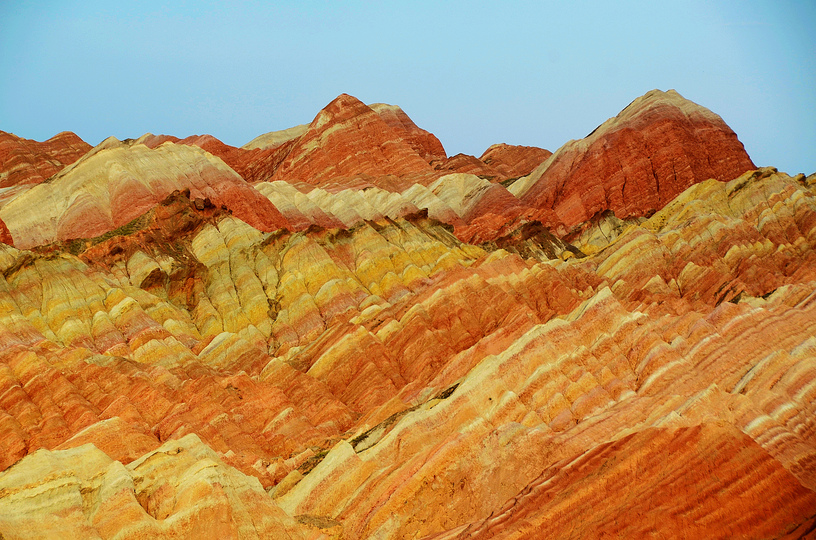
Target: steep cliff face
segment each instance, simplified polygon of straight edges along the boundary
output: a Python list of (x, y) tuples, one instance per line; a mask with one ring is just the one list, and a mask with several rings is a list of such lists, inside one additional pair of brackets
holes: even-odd
[[(568, 177), (549, 205), (531, 205), (546, 171), (577, 143), (567, 144), (528, 177), (501, 184), (469, 173), (433, 170), (435, 144), (391, 107), (369, 107), (342, 95), (305, 130), (267, 136), (240, 150), (207, 136), (184, 139), (147, 136), (127, 144), (109, 140), (43, 185), (12, 193), (0, 210), (17, 247), (0, 243), (0, 532), (4, 538), (78, 537), (369, 538), (531, 538), (544, 529), (554, 536), (803, 537), (816, 525), (816, 195), (813, 180), (767, 168), (702, 179), (690, 163), (686, 188), (642, 183), (652, 202), (593, 211), (592, 218), (572, 224), (559, 196), (580, 192)], [(667, 98), (695, 127), (714, 120), (673, 95), (649, 94), (591, 136), (613, 137), (612, 125), (640, 125), (642, 135), (662, 122), (672, 149), (676, 119), (659, 104)], [(227, 159), (288, 147), (285, 178), (249, 184)], [(543, 155), (535, 149), (495, 146), (478, 161), (506, 176), (524, 171)], [(714, 162), (741, 169), (743, 164), (701, 140)], [(612, 186), (613, 170), (595, 186)], [(625, 170), (638, 177), (638, 157)]]

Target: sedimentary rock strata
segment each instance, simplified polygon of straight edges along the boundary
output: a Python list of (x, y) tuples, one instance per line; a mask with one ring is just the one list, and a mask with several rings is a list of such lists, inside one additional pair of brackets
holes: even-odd
[(146, 134), (136, 140), (152, 149), (166, 142), (170, 142), (198, 147), (219, 158), (245, 180), (252, 183), (264, 181), (270, 179), (288, 152), (295, 139), (285, 140), (280, 144), (271, 144), (267, 147), (260, 146), (249, 148), (244, 147), (240, 148), (232, 147), (209, 135), (191, 136), (181, 139), (172, 136)]
[(562, 222), (571, 227), (586, 221), (603, 210), (611, 210), (620, 218), (645, 215), (658, 210), (692, 184), (711, 178), (727, 181), (754, 167), (741, 143), (720, 117), (710, 111), (683, 98), (675, 91), (662, 92), (655, 90), (635, 100), (618, 115), (604, 123), (584, 139), (569, 142), (559, 149), (527, 177), (509, 187), (513, 193), (533, 207), (554, 210)]
[(253, 189), (220, 159), (196, 147), (167, 142), (153, 149), (141, 143), (123, 143), (111, 138), (101, 144), (81, 160), (60, 172), (48, 183), (38, 185), (7, 202), (0, 210), (0, 214), (17, 246), (25, 248), (58, 241), (96, 236), (125, 225), (151, 208), (175, 190), (190, 189), (194, 196), (228, 208), (260, 230), (273, 230), (289, 225), (269, 201)]
[[(11, 193), (0, 209), (13, 241), (0, 243), (0, 532), (4, 538), (178, 538), (510, 538), (618, 536), (796, 538), (811, 535), (816, 521), (816, 195), (812, 178), (753, 167), (733, 134), (712, 114), (670, 93), (649, 93), (582, 142), (568, 144), (523, 178), (545, 150), (499, 145), (477, 160), (508, 178), (507, 186), (480, 175), (442, 170), (444, 151), (397, 108), (338, 97), (308, 127), (262, 137), (243, 148), (228, 147), (209, 137), (153, 137), (102, 144), (43, 184)], [(272, 177), (250, 183), (236, 163), (250, 152), (285, 152)], [(582, 164), (624, 158), (625, 137), (655, 138), (620, 168), (586, 179)], [(620, 172), (646, 195), (595, 207), (582, 198), (599, 188), (610, 194)], [(658, 163), (688, 166), (668, 179), (642, 169), (644, 156)], [(702, 150), (711, 154), (705, 167), (694, 161)], [(578, 169), (563, 172), (567, 154)], [(549, 169), (566, 175), (552, 185)]]
[(343, 94), (326, 106), (297, 140), (273, 176), (273, 180), (297, 181), (316, 184), (335, 178), (353, 177), (361, 175), (378, 176), (430, 172), (431, 168), (423, 156), (417, 153), (414, 145), (427, 152), (442, 151), (431, 146), (426, 150), (416, 132), (408, 129), (397, 117), (389, 120), (391, 125), (371, 108), (351, 96)]
[(92, 148), (72, 132), (62, 132), (45, 141), (41, 142), (21, 138), (9, 133), (0, 131), (0, 188), (30, 184), (37, 184), (47, 180), (66, 166), (71, 164), (81, 157)]
[(551, 156), (552, 152), (545, 149), (535, 147), (501, 144), (493, 144), (478, 159), (498, 172), (501, 181), (512, 180), (529, 174), (538, 166)]
[(418, 127), (399, 106), (377, 103), (368, 106), (379, 115), (382, 120), (399, 134), (422, 158), (430, 163), (436, 161), (443, 160), (447, 157), (445, 151), (440, 141), (431, 133)]

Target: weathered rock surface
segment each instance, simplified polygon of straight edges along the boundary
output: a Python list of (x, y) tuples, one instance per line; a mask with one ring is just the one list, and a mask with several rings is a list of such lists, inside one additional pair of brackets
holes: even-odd
[(240, 148), (233, 147), (222, 142), (211, 135), (191, 136), (181, 139), (173, 136), (145, 134), (137, 140), (150, 148), (155, 148), (168, 141), (178, 144), (196, 146), (221, 159), (245, 180), (252, 183), (269, 180), (286, 155), (294, 140), (284, 141), (279, 145), (272, 145), (268, 147)]
[(167, 142), (154, 149), (138, 143), (128, 145), (109, 138), (84, 159), (61, 172), (49, 183), (37, 185), (8, 202), (0, 210), (0, 217), (6, 224), (17, 246), (25, 248), (68, 239), (93, 237), (125, 225), (157, 204), (174, 190), (189, 189), (194, 197), (209, 200), (219, 206), (223, 205), (260, 230), (268, 231), (288, 226), (287, 222), (268, 200), (252, 188), (221, 160), (196, 147)]
[[(414, 144), (426, 151), (426, 144), (419, 133), (402, 123), (402, 116), (386, 116), (391, 125), (373, 110), (352, 96), (342, 94), (326, 106), (296, 141), (271, 180), (299, 181), (318, 185), (324, 181), (340, 178), (364, 175), (370, 176), (403, 175), (433, 172), (429, 164), (414, 148)], [(427, 152), (439, 151), (428, 145)]]
[(553, 154), (548, 150), (536, 147), (501, 144), (494, 144), (483, 153), (479, 160), (488, 165), (499, 173), (501, 182), (527, 175)]
[(430, 163), (434, 161), (443, 160), (447, 157), (442, 144), (433, 134), (418, 127), (400, 107), (377, 102), (368, 106), (378, 114), (383, 121), (393, 129), (426, 161)]
[(242, 146), (241, 148), (249, 150), (256, 149), (265, 149), (279, 147), (284, 144), (298, 138), (304, 134), (309, 126), (308, 123), (277, 131), (266, 133), (259, 136)]
[(21, 138), (9, 133), (0, 131), (0, 188), (30, 184), (38, 184), (50, 178), (64, 168), (77, 160), (92, 148), (73, 132), (62, 132), (45, 141), (41, 142)]
[(12, 246), (14, 245), (12, 236), (8, 228), (2, 220), (0, 220), (0, 243), (3, 243)]
[(510, 189), (514, 194), (533, 207), (555, 211), (559, 219), (569, 227), (585, 222), (599, 212), (610, 209), (619, 218), (648, 215), (661, 208), (676, 196), (695, 183), (711, 178), (722, 181), (731, 180), (754, 166), (737, 137), (720, 117), (708, 110), (685, 99), (673, 90), (666, 92), (655, 90), (635, 100), (618, 115), (604, 123), (584, 139), (569, 142), (558, 150), (527, 177), (513, 184)]
[(496, 144), (488, 148), (480, 158), (461, 153), (433, 163), (435, 169), (440, 171), (472, 174), (495, 183), (510, 183), (514, 180), (531, 173), (534, 169), (548, 158), (552, 153), (547, 150), (535, 147), (517, 146), (502, 144)]
[[(635, 538), (657, 535), (692, 538), (774, 537), (797, 536), (797, 523), (812, 519), (816, 501), (816, 493), (804, 488), (795, 478), (745, 434), (733, 427), (705, 423), (691, 427), (648, 429), (599, 446), (579, 456), (556, 463), (526, 487), (496, 514), (485, 520), (432, 538), (534, 538), (544, 531), (555, 537), (603, 537), (608, 535)], [(625, 497), (609, 497), (615, 493), (626, 493)]]
[(282, 511), (269, 497), (256, 479), (244, 475), (227, 465), (195, 435), (188, 435), (165, 444), (126, 466), (111, 459), (90, 444), (62, 451), (39, 450), (0, 475), (0, 528), (7, 539), (70, 537), (99, 538), (175, 538), (179, 537), (258, 538), (307, 539), (307, 529)]
[[(812, 534), (816, 519), (816, 191), (812, 177), (792, 177), (768, 167), (728, 177), (698, 178), (650, 211), (603, 208), (578, 224), (551, 226), (571, 217), (560, 205), (533, 207), (526, 202), (536, 174), (503, 185), (470, 173), (435, 170), (426, 159), (435, 146), (392, 108), (373, 109), (343, 96), (302, 133), (272, 135), (252, 149), (225, 148), (208, 136), (179, 141), (149, 136), (126, 145), (110, 140), (45, 184), (9, 196), (0, 210), (18, 247), (0, 243), (0, 532), (3, 538), (75, 537), (372, 538), (490, 538), (580, 537), (797, 538)], [(289, 173), (310, 171), (318, 181), (280, 179), (249, 184), (226, 161), (231, 154), (279, 149), (291, 144)], [(117, 196), (142, 210), (114, 231), (116, 211), (98, 227), (83, 208), (113, 208)], [(505, 176), (530, 167), (538, 152), (493, 146), (491, 168), (509, 155)], [(686, 111), (674, 96), (654, 94), (632, 116), (665, 110), (664, 98)], [(377, 139), (397, 157), (369, 152)], [(695, 127), (703, 122), (693, 106), (687, 116)], [(411, 154), (424, 169), (418, 173), (404, 156)]]

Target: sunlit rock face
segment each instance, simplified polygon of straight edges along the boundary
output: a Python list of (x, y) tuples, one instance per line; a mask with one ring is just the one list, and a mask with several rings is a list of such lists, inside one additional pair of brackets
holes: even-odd
[[(284, 139), (278, 144), (274, 144), (273, 134), (267, 134), (268, 138), (262, 139), (251, 148), (237, 148), (226, 144), (211, 135), (191, 136), (181, 139), (172, 136), (162, 135), (145, 134), (137, 140), (150, 148), (155, 148), (166, 142), (170, 142), (198, 147), (219, 158), (247, 182), (253, 183), (267, 180), (272, 177), (294, 141), (289, 139)], [(269, 143), (268, 147), (262, 144)]]
[(495, 144), (488, 148), (480, 158), (461, 153), (433, 163), (435, 169), (443, 173), (465, 173), (474, 175), (494, 183), (509, 185), (515, 180), (531, 173), (534, 169), (548, 158), (552, 153), (542, 148), (501, 144)]
[(127, 465), (112, 459), (90, 444), (67, 450), (56, 451), (40, 450), (24, 458), (12, 469), (3, 474), (0, 483), (4, 496), (0, 501), (0, 527), (9, 538), (81, 537), (86, 538), (143, 538), (206, 537), (229, 538), (248, 537), (306, 539), (306, 528), (284, 513), (270, 498), (256, 479), (242, 474), (224, 463), (213, 450), (193, 434), (168, 442)]
[(220, 159), (196, 147), (167, 142), (153, 149), (139, 143), (123, 143), (110, 138), (91, 151), (85, 158), (60, 172), (50, 182), (37, 185), (6, 203), (0, 210), (0, 216), (10, 231), (16, 246), (26, 248), (59, 241), (97, 236), (127, 224), (154, 206), (174, 190), (190, 189), (194, 197), (228, 208), (260, 230), (274, 230), (289, 225), (268, 200), (253, 189)]
[[(435, 168), (448, 161), (438, 141), (392, 106), (363, 104), (347, 95), (337, 99), (310, 125), (266, 134), (237, 149), (208, 136), (183, 139), (150, 135), (125, 143), (109, 140), (41, 185), (11, 192), (0, 204), (0, 216), (14, 239), (0, 244), (0, 532), (3, 538), (510, 538), (571, 537), (800, 538), (812, 533), (816, 520), (816, 195), (814, 178), (754, 167), (722, 149), (738, 143), (712, 114), (670, 93), (649, 93), (596, 132), (612, 141), (617, 124), (641, 126), (629, 136), (676, 132), (675, 108), (694, 126), (709, 124), (686, 157), (709, 154), (708, 166), (732, 173), (684, 176), (686, 185), (672, 187), (631, 164), (625, 175), (643, 191), (643, 201), (574, 214), (565, 213), (559, 193), (584, 193), (571, 172), (551, 200), (528, 198), (571, 142), (548, 159), (540, 149), (495, 145), (476, 161), (507, 178), (503, 183), (485, 175)], [(237, 163), (251, 152), (284, 152), (268, 179), (248, 181)], [(599, 171), (596, 186), (612, 186), (616, 172)], [(594, 147), (600, 160), (621, 147)], [(654, 151), (684, 147), (668, 140)]]
[(511, 191), (533, 207), (554, 210), (560, 220), (571, 228), (606, 210), (612, 210), (619, 218), (647, 215), (661, 208), (692, 184), (711, 178), (722, 181), (730, 180), (754, 166), (737, 137), (721, 118), (707, 109), (685, 99), (673, 90), (666, 92), (655, 90), (635, 100), (619, 114), (605, 122), (585, 138), (567, 143), (529, 175), (511, 186)]
[(426, 161), (430, 163), (435, 161), (444, 160), (447, 156), (441, 143), (433, 134), (418, 127), (399, 106), (380, 103), (368, 105), (372, 110), (378, 114), (383, 121), (393, 129)]
[(501, 144), (494, 144), (487, 149), (479, 159), (484, 163), (494, 169), (498, 174), (499, 181), (506, 181), (530, 174), (534, 169), (552, 155), (550, 151), (536, 147)]
[(432, 172), (429, 163), (415, 151), (414, 146), (425, 152), (445, 152), (440, 148), (436, 149), (431, 144), (426, 151), (418, 134), (400, 121), (400, 117), (393, 115), (386, 116), (387, 122), (375, 111), (352, 96), (343, 94), (327, 105), (317, 116), (293, 146), (275, 173), (273, 180), (298, 181), (316, 185), (333, 178), (352, 177), (361, 175), (376, 176), (394, 175), (399, 176), (415, 173)]
[(18, 137), (10, 133), (0, 131), (0, 188), (40, 183), (48, 179), (68, 165), (72, 164), (90, 150), (91, 146), (85, 142), (72, 132), (62, 132), (43, 142), (39, 142)]

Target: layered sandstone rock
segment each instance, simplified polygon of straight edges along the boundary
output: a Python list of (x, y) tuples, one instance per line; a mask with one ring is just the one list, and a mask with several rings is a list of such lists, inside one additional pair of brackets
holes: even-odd
[(443, 160), (443, 162), (434, 164), (434, 168), (438, 170), (443, 174), (454, 173), (458, 173), (471, 174), (485, 179), (494, 180), (500, 175), (497, 171), (474, 156), (466, 154), (460, 153)]
[(8, 228), (2, 220), (0, 220), (0, 243), (3, 243), (12, 246), (14, 245), (12, 236)]
[[(530, 538), (543, 531), (559, 536), (803, 537), (816, 523), (816, 192), (811, 178), (764, 168), (729, 177), (697, 178), (669, 201), (664, 182), (654, 198), (661, 208), (603, 209), (573, 228), (561, 202), (533, 208), (526, 202), (536, 174), (503, 185), (477, 175), (434, 170), (416, 148), (433, 147), (391, 107), (367, 107), (341, 95), (307, 130), (270, 137), (244, 152), (291, 147), (289, 171), (315, 175), (317, 185), (288, 178), (248, 185), (222, 157), (240, 154), (206, 136), (181, 141), (147, 137), (126, 145), (111, 140), (43, 186), (13, 194), (0, 211), (19, 248), (0, 243), (0, 533), (4, 538), (71, 537), (378, 538)], [(702, 113), (671, 95), (649, 94), (619, 118), (675, 132), (669, 99), (698, 127)], [(125, 227), (96, 226), (76, 201), (111, 209), (119, 191), (148, 194)], [(492, 167), (511, 155), (505, 176), (529, 167), (537, 152), (494, 146)], [(396, 158), (370, 150), (378, 139)], [(59, 234), (61, 222), (82, 235)], [(414, 155), (425, 172), (406, 166)], [(541, 166), (553, 167), (563, 148)]]
[(374, 111), (393, 129), (425, 160), (430, 163), (434, 161), (443, 160), (447, 157), (441, 142), (431, 133), (418, 127), (399, 106), (380, 103), (368, 105)]
[(38, 184), (50, 178), (68, 165), (72, 164), (90, 150), (92, 147), (72, 132), (62, 132), (43, 142), (39, 142), (18, 137), (13, 134), (0, 131), (0, 188), (29, 184)]
[(487, 149), (479, 159), (499, 173), (502, 181), (512, 180), (531, 173), (537, 167), (553, 154), (549, 150), (536, 147), (501, 144), (494, 144)]
[(731, 180), (754, 166), (734, 132), (714, 113), (685, 99), (673, 90), (666, 92), (655, 90), (635, 100), (618, 115), (604, 123), (584, 139), (568, 142), (525, 178), (513, 184), (510, 189), (514, 194), (533, 207), (554, 210), (560, 220), (570, 228), (586, 221), (604, 210), (612, 210), (618, 218), (647, 215), (659, 209), (691, 185), (712, 178), (722, 181)]
[(496, 144), (488, 148), (480, 158), (461, 153), (441, 161), (435, 162), (434, 166), (436, 170), (472, 174), (496, 183), (508, 184), (522, 176), (529, 174), (552, 154), (547, 150), (535, 147), (515, 146), (504, 144)]
[[(495, 515), (483, 521), (430, 537), (438, 540), (458, 538), (534, 538), (543, 531), (555, 537), (600, 537), (612, 535), (634, 538), (658, 534), (699, 538), (732, 538), (736, 535), (772, 537), (797, 536), (803, 532), (796, 524), (812, 519), (812, 510), (816, 504), (816, 493), (804, 488), (795, 478), (745, 434), (733, 427), (705, 423), (693, 427), (648, 429), (599, 446), (582, 455), (556, 463), (527, 486)], [(608, 497), (610, 493), (627, 493), (625, 498)], [(605, 492), (597, 489), (598, 484), (607, 486)], [(698, 493), (717, 495), (697, 498)], [(754, 470), (762, 471), (762, 477), (755, 476)]]
[(249, 150), (256, 149), (266, 149), (279, 147), (286, 143), (297, 139), (305, 133), (309, 126), (308, 123), (277, 131), (271, 132), (260, 135), (244, 145), (241, 148)]
[[(314, 184), (337, 178), (365, 175), (372, 176), (401, 175), (430, 172), (431, 167), (412, 145), (426, 149), (419, 133), (410, 129), (397, 117), (390, 118), (391, 124), (397, 124), (395, 129), (373, 110), (352, 96), (342, 94), (326, 106), (297, 140), (271, 180), (299, 181)], [(427, 152), (440, 151), (429, 146)]]
[(267, 495), (256, 479), (244, 475), (227, 465), (193, 434), (163, 445), (126, 466), (109, 458), (90, 444), (70, 450), (51, 452), (42, 450), (27, 457), (10, 470), (0, 474), (0, 509), (0, 526), (5, 538), (16, 539), (56, 537), (110, 538), (163, 538), (200, 536), (226, 538), (252, 537), (306, 539), (308, 529), (283, 512)]
[(18, 246), (29, 247), (62, 240), (93, 237), (127, 224), (157, 204), (174, 190), (189, 189), (194, 197), (209, 200), (219, 206), (223, 205), (260, 230), (273, 230), (289, 225), (268, 200), (250, 187), (220, 159), (193, 146), (165, 143), (153, 150), (142, 144), (126, 144), (110, 139), (103, 143), (84, 159), (59, 173), (50, 183), (38, 185), (10, 201), (0, 209), (0, 215)]
[[(386, 175), (402, 176), (419, 172), (428, 173), (428, 168), (417, 164), (414, 153), (428, 163), (446, 161), (445, 149), (434, 135), (418, 127), (399, 106), (377, 103), (367, 107), (351, 96), (341, 95), (320, 113), (327, 117), (320, 122), (330, 124), (322, 129), (347, 131), (331, 138), (315, 136), (314, 131), (303, 142), (312, 149), (318, 146), (320, 152), (329, 154), (327, 163), (346, 163), (340, 170), (330, 169), (319, 174), (325, 178), (353, 178), (360, 175), (372, 179)], [(197, 146), (220, 158), (248, 182), (254, 183), (271, 180), (287, 155), (295, 149), (312, 124), (264, 134), (254, 139), (240, 148), (230, 146), (209, 135), (187, 137), (183, 139), (171, 136), (146, 134), (136, 141), (153, 148), (167, 142)], [(401, 159), (406, 160), (414, 166), (389, 166)], [(381, 156), (383, 144), (390, 148)], [(304, 180), (310, 183), (319, 183), (320, 177), (315, 181)], [(401, 143), (408, 144), (410, 152)], [(279, 175), (277, 179), (289, 178)]]
[(225, 144), (211, 135), (191, 136), (181, 139), (172, 136), (145, 134), (137, 140), (150, 148), (154, 148), (168, 141), (178, 144), (196, 146), (221, 159), (247, 182), (259, 182), (267, 180), (273, 176), (275, 171), (286, 155), (294, 140), (289, 141), (285, 140), (282, 144), (265, 147), (258, 146), (251, 148), (242, 147), (238, 148)]
[[(541, 216), (542, 212), (532, 210), (517, 199), (503, 186), (469, 173), (444, 174), (427, 186), (417, 183), (398, 192), (370, 185), (346, 187), (342, 189), (338, 186), (326, 189), (303, 184), (294, 185), (281, 181), (259, 183), (254, 186), (278, 208), (290, 224), (297, 228), (313, 224), (322, 227), (352, 227), (367, 220), (396, 219), (423, 212), (434, 219), (454, 227), (454, 233), (461, 240), (471, 243), (490, 241), (516, 228), (533, 215)], [(550, 223), (557, 222), (554, 213)]]

